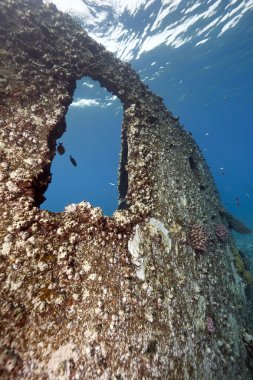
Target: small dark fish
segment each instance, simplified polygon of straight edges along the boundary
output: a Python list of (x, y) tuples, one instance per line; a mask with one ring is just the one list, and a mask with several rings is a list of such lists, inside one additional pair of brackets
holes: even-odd
[(59, 143), (57, 147), (57, 150), (60, 155), (63, 155), (65, 153), (65, 149), (62, 143)]
[(75, 159), (70, 155), (69, 158), (70, 156), (70, 160), (72, 164), (76, 167), (77, 165), (77, 163)]
[(237, 207), (241, 206), (240, 205), (240, 202), (239, 197), (236, 197), (235, 199)]

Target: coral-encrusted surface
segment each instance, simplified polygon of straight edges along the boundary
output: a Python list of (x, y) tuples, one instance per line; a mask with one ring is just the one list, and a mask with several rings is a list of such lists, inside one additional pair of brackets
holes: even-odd
[[(216, 236), (215, 226), (221, 225), (228, 228), (211, 175), (196, 144), (162, 103), (162, 99), (152, 94), (129, 65), (120, 61), (93, 40), (68, 16), (58, 12), (53, 5), (44, 5), (38, 0), (0, 0), (0, 105), (1, 109), (0, 132), (0, 196), (1, 206), (0, 237), (1, 241), (0, 256), (0, 379), (188, 379), (245, 379), (249, 374), (247, 367), (247, 352), (243, 342), (243, 333), (247, 343), (252, 341), (250, 331), (245, 332), (247, 312), (244, 291), (246, 286), (238, 274), (234, 261), (233, 242), (229, 236), (223, 241)], [(122, 147), (119, 177), (120, 208), (111, 218), (103, 216), (101, 210), (83, 202), (78, 205), (69, 205), (63, 213), (44, 212), (38, 208), (43, 199), (43, 194), (50, 180), (50, 165), (55, 153), (57, 139), (65, 129), (64, 115), (71, 100), (76, 80), (85, 75), (90, 76), (119, 97), (124, 105), (124, 118), (122, 128)], [(204, 250), (197, 250), (191, 234), (191, 225), (198, 225), (206, 234)]]

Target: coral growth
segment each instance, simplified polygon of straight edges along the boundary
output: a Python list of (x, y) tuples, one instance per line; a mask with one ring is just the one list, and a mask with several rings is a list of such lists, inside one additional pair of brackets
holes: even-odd
[(208, 332), (212, 334), (214, 334), (216, 330), (215, 328), (214, 321), (210, 316), (207, 316), (206, 321), (206, 327)]
[(219, 240), (225, 242), (223, 241), (227, 241), (229, 236), (229, 233), (226, 227), (222, 224), (217, 224), (215, 227), (215, 233)]
[(235, 267), (236, 265), (237, 270), (247, 285), (252, 286), (253, 284), (253, 276), (251, 272), (246, 268), (243, 260), (241, 256), (240, 251), (238, 251), (236, 247), (235, 249), (234, 247), (233, 252), (235, 263)]
[(204, 252), (207, 250), (207, 246), (209, 238), (208, 234), (204, 228), (202, 224), (195, 223), (190, 226), (190, 230), (189, 237), (190, 244), (194, 251), (199, 252)]
[(248, 286), (249, 285), (252, 286), (253, 284), (253, 276), (251, 272), (247, 270), (245, 270), (242, 275), (244, 280)]

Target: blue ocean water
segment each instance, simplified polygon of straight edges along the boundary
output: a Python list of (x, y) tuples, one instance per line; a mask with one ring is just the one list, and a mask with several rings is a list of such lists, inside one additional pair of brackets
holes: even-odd
[[(185, 42), (176, 46), (169, 45), (163, 42), (148, 51), (138, 54), (138, 45), (133, 43), (130, 62), (151, 90), (162, 97), (166, 105), (172, 113), (179, 116), (184, 128), (191, 132), (203, 152), (217, 185), (224, 206), (235, 216), (253, 228), (253, 74), (253, 13), (252, 8), (242, 15), (238, 23), (219, 36), (221, 27), (213, 28), (207, 40), (196, 43), (196, 38), (191, 38)], [(59, 141), (63, 143), (66, 149), (65, 156), (56, 155), (51, 168), (53, 179), (45, 195), (48, 199), (41, 207), (53, 211), (62, 211), (67, 204), (79, 202), (83, 200), (89, 201), (92, 205), (101, 207), (106, 215), (111, 215), (117, 209), (117, 177), (120, 148), (120, 133), (122, 114), (121, 103), (97, 83), (88, 78), (84, 78), (77, 82), (74, 100), (67, 114), (67, 131)], [(131, 34), (137, 37), (147, 24), (147, 20), (158, 15), (161, 8), (161, 1), (153, 1), (149, 8), (141, 7), (136, 14), (122, 13), (119, 20)], [(162, 21), (159, 31), (166, 30), (166, 25), (174, 25), (169, 14)], [(206, 27), (201, 18), (195, 31), (188, 30), (189, 36), (197, 35), (200, 29)], [(252, 235), (237, 238), (249, 243), (253, 252), (253, 240)], [(224, 5), (216, 16), (219, 20), (226, 14)], [(73, 166), (68, 158), (70, 154), (77, 160), (77, 167)], [(109, 12), (109, 27), (115, 22), (114, 14)], [(177, 8), (178, 16), (183, 8)], [(124, 47), (129, 50), (129, 44)]]
[[(42, 205), (41, 208), (56, 212), (63, 211), (68, 204), (74, 203), (78, 203), (85, 200), (89, 202), (95, 207), (101, 207), (106, 215), (111, 215), (116, 210), (118, 202), (117, 182), (120, 145), (121, 124), (123, 111), (120, 101), (109, 93), (104, 89), (100, 87), (99, 83), (85, 77), (77, 82), (77, 86), (72, 104), (69, 108), (66, 116), (67, 132), (57, 141), (62, 143), (65, 149), (65, 153), (61, 155), (57, 153), (52, 163), (51, 171), (52, 173), (52, 182), (49, 186), (45, 195), (47, 199)], [(76, 160), (77, 166), (73, 166), (70, 160), (70, 155)]]

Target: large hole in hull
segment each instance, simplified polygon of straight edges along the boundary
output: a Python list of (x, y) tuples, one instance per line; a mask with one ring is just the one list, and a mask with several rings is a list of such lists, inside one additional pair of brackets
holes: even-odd
[(66, 115), (67, 130), (57, 142), (57, 151), (51, 167), (52, 180), (45, 194), (46, 199), (40, 208), (55, 212), (63, 211), (68, 204), (88, 201), (95, 207), (101, 207), (105, 215), (111, 216), (117, 208), (118, 202), (118, 192), (117, 188), (122, 116), (123, 111), (121, 103), (117, 97), (113, 96), (105, 89), (100, 87), (99, 83), (85, 77), (78, 81), (72, 102)]

